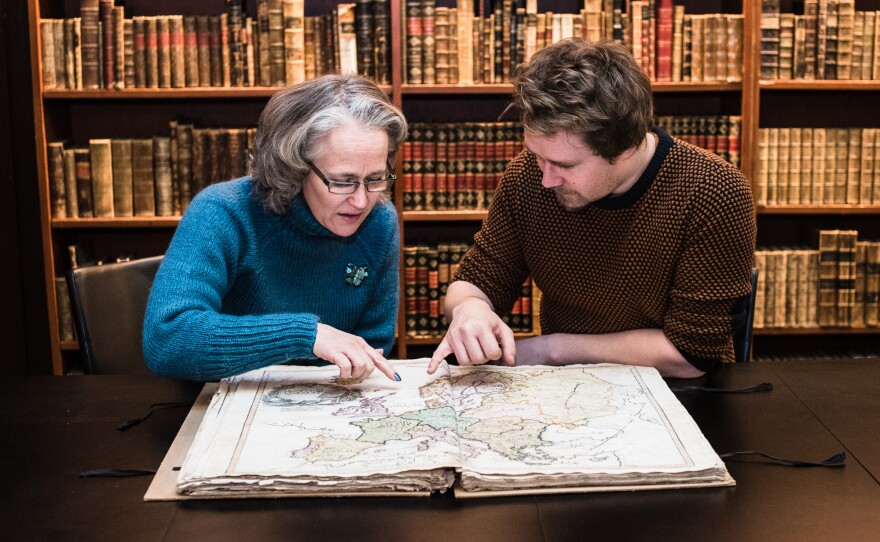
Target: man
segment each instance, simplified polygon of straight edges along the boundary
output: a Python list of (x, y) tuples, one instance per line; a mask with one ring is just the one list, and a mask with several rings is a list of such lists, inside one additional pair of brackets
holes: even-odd
[[(444, 357), (453, 353), (463, 366), (501, 360), (508, 365), (527, 364), (616, 363), (653, 366), (667, 377), (698, 377), (719, 361), (732, 361), (735, 314), (744, 311), (755, 243), (756, 227), (749, 184), (740, 171), (711, 153), (675, 139), (652, 125), (653, 109), (650, 82), (626, 50), (615, 43), (566, 40), (545, 48), (515, 74), (512, 105), (520, 111), (526, 150), (508, 165), (487, 217), (447, 291), (444, 309), (451, 325), (427, 368), (432, 374)], [(498, 315), (508, 312), (528, 275), (542, 291), (541, 320), (543, 335), (517, 341)]]

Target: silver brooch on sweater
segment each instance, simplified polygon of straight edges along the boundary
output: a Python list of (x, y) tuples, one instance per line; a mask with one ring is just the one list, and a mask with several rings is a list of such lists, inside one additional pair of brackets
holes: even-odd
[(349, 262), (346, 267), (345, 276), (345, 283), (356, 287), (361, 285), (362, 282), (369, 276), (368, 271), (366, 266), (362, 267), (359, 267)]

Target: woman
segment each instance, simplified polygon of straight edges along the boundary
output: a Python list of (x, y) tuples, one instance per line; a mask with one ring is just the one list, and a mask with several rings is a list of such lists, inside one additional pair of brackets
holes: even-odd
[(395, 209), (384, 195), (394, 181), (392, 157), (407, 136), (407, 121), (382, 90), (364, 77), (328, 75), (277, 92), (260, 115), (250, 176), (209, 186), (192, 201), (180, 223), (152, 287), (145, 318), (143, 344), (146, 362), (154, 373), (195, 380), (217, 379), (292, 360), (322, 359), (339, 366), (340, 378), (362, 380), (376, 368), (393, 380), (400, 379), (383, 355), (391, 348), (398, 308), (399, 231)]

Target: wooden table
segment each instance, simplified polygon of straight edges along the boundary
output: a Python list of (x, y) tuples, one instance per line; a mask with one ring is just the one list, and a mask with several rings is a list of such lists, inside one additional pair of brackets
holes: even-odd
[(771, 381), (774, 391), (748, 394), (677, 393), (717, 452), (755, 450), (786, 457), (817, 461), (846, 450), (846, 468), (791, 468), (748, 459), (727, 462), (737, 487), (456, 500), (447, 494), (421, 498), (269, 499), (143, 503), (150, 476), (127, 478), (78, 478), (79, 472), (102, 467), (157, 469), (185, 416), (187, 408), (157, 411), (149, 420), (122, 433), (114, 429), (122, 421), (142, 415), (151, 402), (193, 401), (201, 385), (153, 377), (112, 376), (8, 377), (0, 385), (4, 417), (0, 423), (4, 437), (0, 452), (2, 471), (0, 532), (6, 540), (374, 540), (465, 541), (646, 540), (756, 540), (826, 540), (843, 541), (880, 540), (880, 359), (773, 362), (723, 365), (701, 379), (669, 383), (733, 388)]

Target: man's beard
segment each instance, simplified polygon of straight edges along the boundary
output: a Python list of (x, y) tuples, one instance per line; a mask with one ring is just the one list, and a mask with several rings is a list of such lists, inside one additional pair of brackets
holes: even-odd
[(559, 204), (567, 211), (578, 211), (583, 209), (588, 206), (591, 202), (575, 191), (564, 189), (560, 187), (551, 188)]

